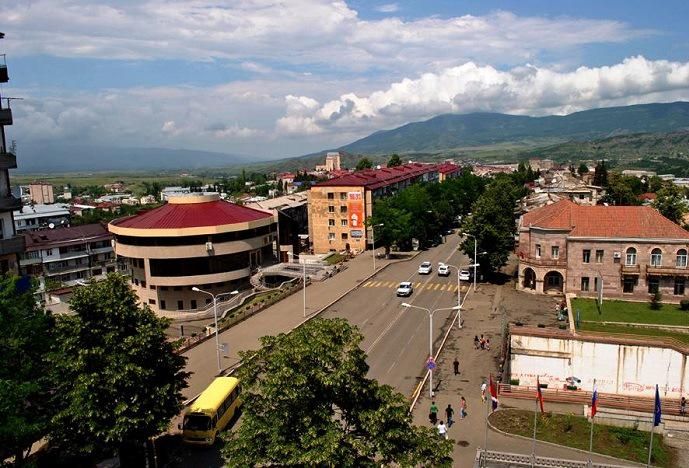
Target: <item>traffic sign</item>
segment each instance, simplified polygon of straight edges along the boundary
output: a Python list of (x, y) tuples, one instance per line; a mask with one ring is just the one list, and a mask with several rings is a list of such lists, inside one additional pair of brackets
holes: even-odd
[(432, 370), (436, 368), (436, 363), (433, 357), (431, 356), (430, 355), (426, 363), (426, 367), (428, 370)]

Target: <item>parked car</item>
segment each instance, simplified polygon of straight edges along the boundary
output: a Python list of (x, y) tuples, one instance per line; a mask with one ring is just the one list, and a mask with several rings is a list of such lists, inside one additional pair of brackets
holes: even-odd
[(444, 264), (441, 263), (438, 268), (437, 274), (439, 275), (437, 276), (449, 276), (450, 274), (450, 268), (448, 265)]
[(426, 261), (421, 264), (418, 269), (418, 273), (421, 274), (430, 274), (432, 271), (432, 265), (430, 262)]
[(397, 290), (396, 294), (399, 298), (399, 296), (409, 297), (413, 292), (413, 287), (411, 282), (401, 282)]
[(460, 270), (459, 275), (459, 279), (462, 281), (470, 281), (471, 279), (471, 273), (467, 270)]

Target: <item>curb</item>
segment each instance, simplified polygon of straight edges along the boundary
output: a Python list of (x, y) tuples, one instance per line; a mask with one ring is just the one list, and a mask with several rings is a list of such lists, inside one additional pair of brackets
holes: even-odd
[[(497, 428), (490, 422), (488, 417), (487, 423), (489, 428), (493, 431), (504, 436), (522, 440), (524, 441), (533, 442), (534, 439), (523, 436), (506, 432)], [(621, 466), (638, 467), (644, 467), (647, 465), (627, 460), (617, 458), (596, 452), (590, 452), (593, 454), (619, 463), (620, 462), (627, 464)], [(575, 451), (582, 454), (589, 454), (589, 452), (584, 450), (537, 439), (538, 443), (547, 445), (558, 448), (562, 448)], [(499, 409), (495, 411), (505, 411), (509, 409)]]

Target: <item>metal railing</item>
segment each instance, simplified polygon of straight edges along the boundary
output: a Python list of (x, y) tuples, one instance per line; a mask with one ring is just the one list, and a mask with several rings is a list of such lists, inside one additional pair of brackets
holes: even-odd
[(477, 451), (474, 464), (475, 467), (512, 467), (519, 466), (545, 468), (587, 468), (591, 467), (598, 468), (623, 468), (631, 465), (620, 465), (603, 463), (564, 459), (513, 453), (486, 450), (479, 448)]

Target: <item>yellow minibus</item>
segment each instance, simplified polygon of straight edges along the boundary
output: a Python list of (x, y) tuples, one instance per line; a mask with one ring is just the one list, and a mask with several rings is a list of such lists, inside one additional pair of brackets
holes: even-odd
[(235, 414), (240, 404), (239, 396), (241, 392), (241, 386), (238, 379), (234, 377), (217, 377), (199, 396), (192, 404), (185, 414), (182, 426), (183, 432), (183, 439), (186, 443), (202, 445), (213, 445), (218, 432), (224, 429)]

